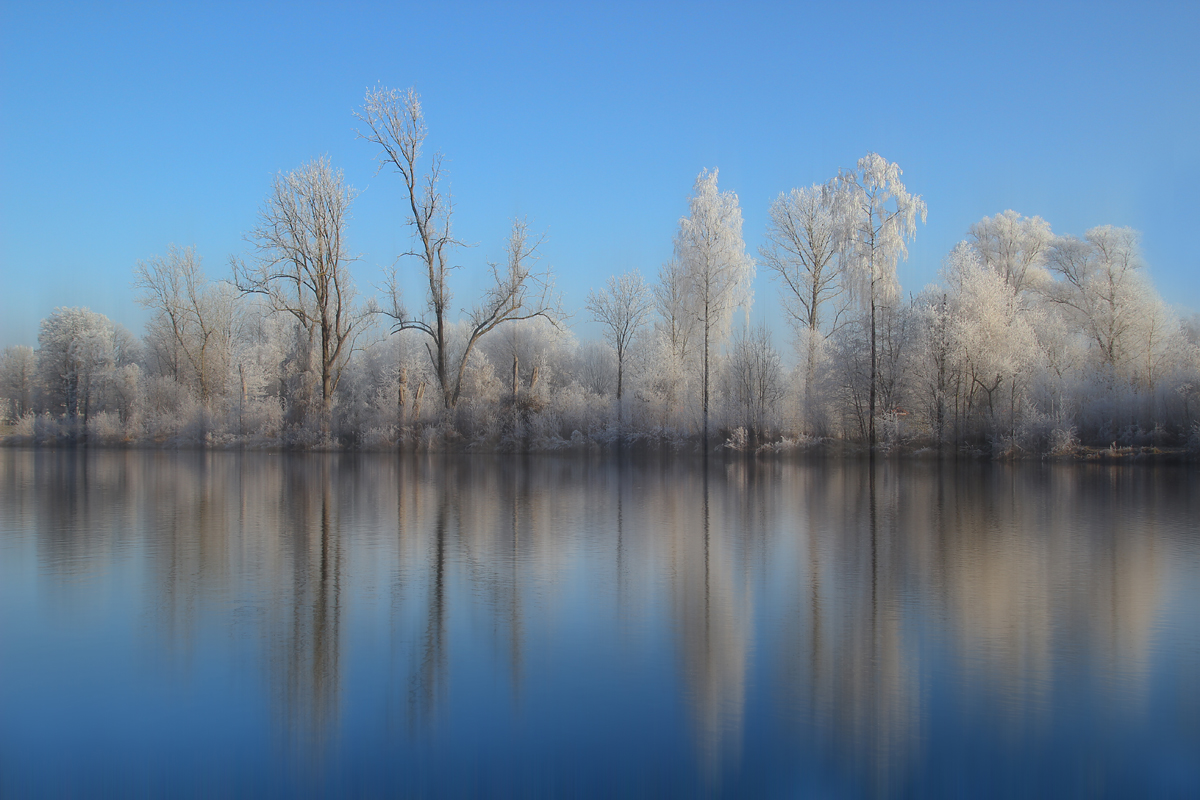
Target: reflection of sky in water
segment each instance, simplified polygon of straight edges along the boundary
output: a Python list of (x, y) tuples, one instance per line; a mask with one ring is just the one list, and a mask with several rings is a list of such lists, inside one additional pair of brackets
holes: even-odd
[(1200, 534), (1200, 475), (1185, 470), (1028, 465), (966, 467), (881, 463), (872, 474), (862, 463), (712, 464), (706, 477), (698, 462), (311, 455), (0, 450), (0, 796), (275, 794), (586, 795), (1079, 796), (1175, 795), (1200, 791)]

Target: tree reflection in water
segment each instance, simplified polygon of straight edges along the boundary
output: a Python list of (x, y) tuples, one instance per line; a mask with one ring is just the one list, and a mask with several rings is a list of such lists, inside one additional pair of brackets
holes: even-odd
[[(984, 794), (1081, 787), (1116, 794), (1131, 786), (1196, 787), (1200, 777), (1184, 755), (1200, 747), (1200, 638), (1192, 615), (1200, 592), (1200, 480), (1187, 470), (1035, 465), (866, 464), (567, 457), (462, 457), (329, 454), (0, 450), (0, 531), (7, 637), (0, 743), (37, 761), (35, 744), (11, 745), (13, 733), (40, 701), (13, 699), (39, 668), (34, 643), (100, 631), (89, 658), (101, 666), (131, 647), (143, 655), (110, 689), (115, 697), (138, 698), (140, 682), (166, 682), (178, 721), (166, 739), (181, 749), (203, 746), (206, 715), (263, 716), (276, 735), (244, 770), (289, 763), (293, 784), (335, 794), (351, 772), (363, 789), (450, 794), (500, 787), (507, 793), (756, 793), (805, 789), (855, 795), (946, 794), (993, 774)], [(128, 757), (114, 742), (109, 760), (117, 771)]]

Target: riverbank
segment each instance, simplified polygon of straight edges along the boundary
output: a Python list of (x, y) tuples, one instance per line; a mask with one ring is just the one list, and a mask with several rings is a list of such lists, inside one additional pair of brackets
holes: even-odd
[[(211, 451), (417, 453), (468, 454), (699, 455), (705, 451), (698, 437), (666, 429), (626, 436), (607, 430), (590, 435), (575, 430), (570, 437), (514, 435), (497, 438), (468, 438), (454, 430), (435, 427), (404, 431), (394, 436), (381, 435), (352, 441), (330, 437), (299, 436), (207, 435), (151, 439), (104, 436), (32, 435), (16, 433), (11, 425), (0, 427), (0, 447), (48, 449), (207, 450)], [(1040, 461), (1109, 464), (1163, 464), (1200, 462), (1200, 450), (1193, 447), (1117, 446), (1102, 447), (1079, 445), (1048, 452), (1012, 446), (1002, 452), (979, 445), (939, 446), (919, 441), (878, 444), (873, 454), (878, 458), (921, 461)], [(785, 437), (751, 444), (743, 434), (726, 432), (711, 438), (709, 453), (724, 458), (785, 459), (793, 457), (858, 460), (872, 455), (866, 444), (839, 439), (814, 437)]]

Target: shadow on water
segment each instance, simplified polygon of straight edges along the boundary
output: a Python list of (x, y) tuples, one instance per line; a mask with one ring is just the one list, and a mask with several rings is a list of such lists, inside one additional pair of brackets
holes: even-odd
[[(183, 794), (268, 792), (561, 795), (714, 795), (961, 796), (1160, 794), (1200, 787), (1193, 755), (1200, 747), (1200, 536), (1200, 478), (1186, 469), (1041, 465), (530, 457), (0, 450), (0, 562), (7, 647), (0, 652), (0, 746), (7, 751), (0, 789), (74, 790), (101, 775), (118, 791), (141, 787)], [(35, 680), (47, 657), (70, 650), (85, 661), (55, 665), (57, 680), (85, 685), (73, 671), (86, 663), (104, 676), (63, 715), (47, 719), (54, 683)], [(65, 741), (93, 748), (106, 764), (49, 772)], [(119, 703), (137, 712), (121, 737), (104, 738), (102, 715)], [(165, 766), (139, 773), (136, 748), (166, 749)], [(76, 725), (73, 741), (54, 725)]]

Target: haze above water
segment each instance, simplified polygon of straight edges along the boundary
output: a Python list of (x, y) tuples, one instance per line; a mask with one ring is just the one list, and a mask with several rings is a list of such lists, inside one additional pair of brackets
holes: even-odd
[(893, 463), (770, 463), (673, 460), (0, 449), (0, 796), (700, 796), (1196, 796), (1200, 780), (1200, 473), (1179, 468)]

